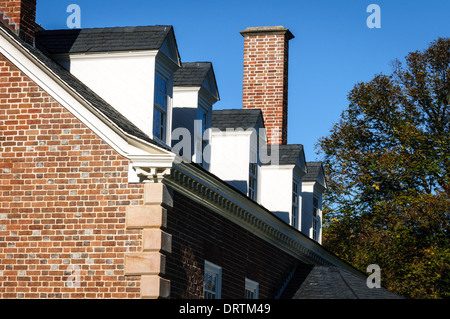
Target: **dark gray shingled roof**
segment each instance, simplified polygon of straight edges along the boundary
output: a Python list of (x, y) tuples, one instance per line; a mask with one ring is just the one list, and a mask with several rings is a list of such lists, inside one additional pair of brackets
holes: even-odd
[(228, 128), (232, 128), (234, 129), (239, 128), (246, 129), (255, 127), (260, 119), (262, 120), (262, 111), (259, 109), (228, 109), (226, 110), (214, 110), (212, 114), (212, 127), (225, 131)]
[(93, 52), (116, 51), (141, 50), (155, 50), (159, 49), (170, 32), (174, 32), (172, 26), (160, 25), (155, 26), (120, 27), (110, 28), (97, 28), (79, 29), (57, 30), (44, 30), (36, 33), (36, 47), (51, 54), (66, 53), (76, 53)]
[[(289, 144), (287, 145), (276, 145), (279, 149), (279, 165), (292, 165), (296, 164), (298, 160), (302, 155), (303, 149), (303, 145), (299, 144)], [(267, 145), (267, 154), (271, 154), (271, 145)], [(269, 163), (264, 163), (261, 165), (271, 165), (270, 161)]]
[(294, 276), (301, 278), (298, 282), (293, 277), (296, 287), (290, 287), (281, 298), (300, 299), (403, 299), (402, 297), (384, 288), (368, 288), (365, 278), (357, 276), (341, 268), (329, 266), (315, 266), (306, 272), (304, 268), (299, 269)]
[(181, 67), (176, 70), (174, 74), (174, 87), (202, 87), (206, 89), (215, 99), (220, 100), (217, 84), (214, 71), (213, 66), (211, 62), (187, 62), (181, 63)]
[(279, 149), (280, 159), (279, 164), (282, 165), (296, 164), (303, 150), (303, 145), (299, 144), (292, 144), (288, 145), (278, 145)]
[(322, 163), (320, 162), (307, 162), (306, 164), (307, 168), (307, 172), (303, 177), (303, 181), (317, 181), (320, 171), (322, 168)]
[(98, 112), (111, 122), (113, 123), (124, 132), (142, 140), (162, 147), (164, 147), (151, 139), (148, 135), (144, 133), (125, 117), (113, 107), (105, 101), (89, 88), (69, 72), (62, 67), (57, 63), (45, 55), (39, 50), (25, 42), (1, 23), (0, 24), (0, 28), (4, 30), (12, 36), (24, 47), (38, 60), (42, 63), (71, 88), (81, 96)]
[(279, 164), (281, 165), (296, 164), (303, 150), (303, 145), (299, 144), (292, 144), (288, 145), (279, 145), (279, 149), (280, 159)]
[(182, 65), (174, 74), (174, 86), (201, 86), (203, 83), (208, 73), (212, 67), (212, 62), (189, 62), (187, 63), (182, 63)]

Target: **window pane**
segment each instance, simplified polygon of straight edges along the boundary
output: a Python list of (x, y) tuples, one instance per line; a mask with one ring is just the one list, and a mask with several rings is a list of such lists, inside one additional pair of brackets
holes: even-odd
[(258, 299), (258, 295), (259, 285), (258, 283), (248, 279), (249, 278), (246, 278), (245, 283), (245, 293), (244, 295), (245, 299)]
[(317, 241), (318, 239), (318, 224), (317, 220), (313, 219), (313, 239)]
[(205, 261), (204, 284), (204, 299), (216, 299), (220, 298), (220, 291), (221, 271), (221, 267), (217, 266)]
[(155, 79), (154, 102), (153, 132), (154, 136), (164, 141), (165, 133), (166, 110), (167, 108), (167, 85), (165, 80), (160, 76), (156, 73)]
[(165, 94), (167, 94), (167, 82), (165, 81), (163, 81), (162, 92)]
[(256, 200), (257, 194), (256, 190), (257, 188), (257, 164), (255, 163), (250, 163), (249, 168), (249, 174), (248, 195), (252, 200)]
[(154, 111), (153, 130), (153, 135), (158, 138), (161, 139), (163, 138), (164, 134), (164, 118), (163, 114), (159, 109), (155, 108), (154, 107)]
[(162, 109), (165, 110), (167, 106), (167, 96), (165, 94), (159, 93), (159, 102), (158, 106)]
[(313, 205), (314, 207), (318, 207), (318, 199), (319, 198), (315, 197), (313, 199)]
[(203, 131), (203, 133), (205, 129), (206, 131), (207, 121), (207, 116), (206, 112), (201, 112), (203, 113), (202, 118)]

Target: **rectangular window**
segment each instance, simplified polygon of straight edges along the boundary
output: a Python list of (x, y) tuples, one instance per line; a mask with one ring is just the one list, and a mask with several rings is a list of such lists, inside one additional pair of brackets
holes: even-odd
[(249, 196), (252, 200), (256, 201), (257, 199), (257, 169), (258, 167), (256, 163), (250, 163), (249, 170)]
[(317, 217), (318, 215), (318, 210), (319, 206), (318, 202), (319, 202), (317, 197), (315, 195), (313, 198), (313, 217)]
[(247, 278), (245, 280), (245, 299), (258, 299), (259, 295), (259, 283), (258, 283)]
[(292, 214), (291, 225), (296, 228), (298, 228), (298, 223), (299, 203), (299, 192), (298, 187), (299, 183), (298, 182), (294, 180), (293, 182), (292, 195)]
[(153, 136), (165, 142), (166, 125), (167, 111), (167, 81), (160, 76), (161, 75), (156, 74), (155, 79), (154, 105), (153, 126)]
[(318, 241), (318, 232), (319, 234), (318, 226), (318, 222), (316, 218), (313, 218), (312, 226), (313, 230), (313, 239), (316, 241)]
[(205, 261), (204, 280), (204, 299), (221, 299), (221, 286), (222, 268), (208, 261)]
[(315, 195), (313, 198), (313, 211), (312, 228), (313, 236), (312, 236), (314, 240), (318, 241), (319, 237), (320, 228), (319, 217), (319, 201), (317, 197)]

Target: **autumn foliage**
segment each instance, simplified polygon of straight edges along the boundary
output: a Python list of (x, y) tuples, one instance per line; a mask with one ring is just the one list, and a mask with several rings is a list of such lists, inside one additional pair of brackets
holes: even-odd
[(390, 75), (378, 74), (369, 83), (358, 83), (348, 95), (349, 105), (331, 131), (329, 136), (322, 138), (318, 145), (323, 158), (327, 177), (328, 189), (325, 196), (324, 221), (324, 245), (364, 272), (369, 264), (378, 264), (381, 268), (382, 282), (384, 286), (403, 296), (411, 298), (450, 298), (450, 292), (450, 182), (450, 38), (438, 38), (426, 50), (409, 53), (403, 62), (395, 61)]

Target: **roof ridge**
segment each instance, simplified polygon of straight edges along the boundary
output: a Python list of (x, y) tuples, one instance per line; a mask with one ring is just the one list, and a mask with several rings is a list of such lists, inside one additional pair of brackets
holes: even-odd
[[(360, 299), (358, 295), (355, 291), (347, 281), (344, 277), (341, 271), (342, 270), (337, 267), (330, 267), (330, 269), (337, 269), (337, 271), (340, 277), (346, 286), (355, 297), (356, 299)], [(352, 275), (351, 273), (350, 275)]]
[(133, 29), (140, 28), (138, 29), (151, 28), (162, 28), (160, 27), (169, 28), (169, 29), (174, 27), (171, 25), (142, 25), (140, 26), (126, 26), (104, 27), (93, 27), (89, 28), (69, 29), (46, 29), (38, 31), (38, 33), (49, 33), (56, 32), (67, 33), (85, 31), (92, 31), (111, 30), (115, 29), (118, 30)]
[(115, 27), (95, 28), (73, 29), (43, 30), (36, 33), (36, 42), (39, 46), (45, 48), (50, 54), (69, 53), (102, 52), (109, 51), (155, 50), (160, 49), (164, 42), (173, 31), (173, 26), (169, 25), (154, 25), (151, 26)]
[(192, 61), (190, 62), (182, 62), (181, 61), (182, 65), (189, 64), (195, 64), (199, 63), (198, 64), (202, 63), (203, 65), (203, 63), (208, 64), (212, 64), (212, 62), (210, 61)]
[[(209, 62), (181, 62), (181, 67), (176, 70), (174, 74), (174, 86), (202, 86), (203, 82), (208, 76), (209, 72), (213, 72), (213, 66), (212, 62), (208, 61)], [(215, 75), (214, 77), (214, 83), (215, 81)]]

